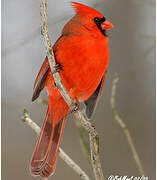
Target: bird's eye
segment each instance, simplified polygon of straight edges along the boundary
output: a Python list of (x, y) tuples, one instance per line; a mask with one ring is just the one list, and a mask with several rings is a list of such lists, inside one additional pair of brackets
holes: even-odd
[(97, 17), (95, 17), (94, 20), (95, 23), (99, 23), (99, 18)]

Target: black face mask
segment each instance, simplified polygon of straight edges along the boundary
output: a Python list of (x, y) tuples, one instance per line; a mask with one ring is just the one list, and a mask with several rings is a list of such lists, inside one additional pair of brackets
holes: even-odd
[(107, 30), (102, 30), (101, 25), (105, 20), (106, 22), (106, 18), (104, 17), (101, 18), (95, 17), (94, 20), (95, 23), (104, 36), (107, 36), (106, 31)]

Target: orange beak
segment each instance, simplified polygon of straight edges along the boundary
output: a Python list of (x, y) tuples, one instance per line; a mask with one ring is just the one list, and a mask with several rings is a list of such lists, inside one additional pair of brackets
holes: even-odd
[(102, 30), (105, 30), (114, 28), (114, 25), (107, 20), (105, 20), (101, 25)]

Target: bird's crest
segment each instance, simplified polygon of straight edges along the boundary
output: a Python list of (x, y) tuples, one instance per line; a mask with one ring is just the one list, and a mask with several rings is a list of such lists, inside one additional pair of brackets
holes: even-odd
[(103, 15), (96, 10), (90, 7), (83, 4), (77, 3), (79, 2), (73, 2), (72, 0), (71, 4), (74, 9), (75, 9), (76, 13), (81, 14), (82, 14), (86, 15), (90, 13), (91, 15), (91, 13), (94, 14), (99, 17), (103, 17), (101, 16)]

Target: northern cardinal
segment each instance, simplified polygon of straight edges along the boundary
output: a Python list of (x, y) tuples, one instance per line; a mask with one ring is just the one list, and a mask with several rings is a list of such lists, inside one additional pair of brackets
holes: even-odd
[[(108, 38), (105, 30), (113, 28), (113, 25), (100, 13), (94, 9), (85, 5), (75, 2), (71, 2), (76, 12), (75, 16), (65, 25), (62, 31), (62, 35), (58, 39), (53, 47), (53, 51), (55, 56), (56, 62), (60, 68), (60, 76), (64, 85), (72, 99), (79, 102), (84, 102), (86, 106), (86, 113), (88, 118), (90, 119), (102, 90), (104, 85), (105, 75), (109, 62)], [(33, 176), (40, 176), (43, 178), (47, 178), (54, 173), (56, 167), (56, 163), (59, 146), (66, 120), (69, 108), (56, 87), (54, 81), (49, 65), (47, 57), (46, 57), (43, 63), (35, 81), (32, 102), (37, 98), (45, 86), (49, 97), (49, 102), (47, 112), (44, 121), (31, 162), (31, 166), (30, 169)]]

